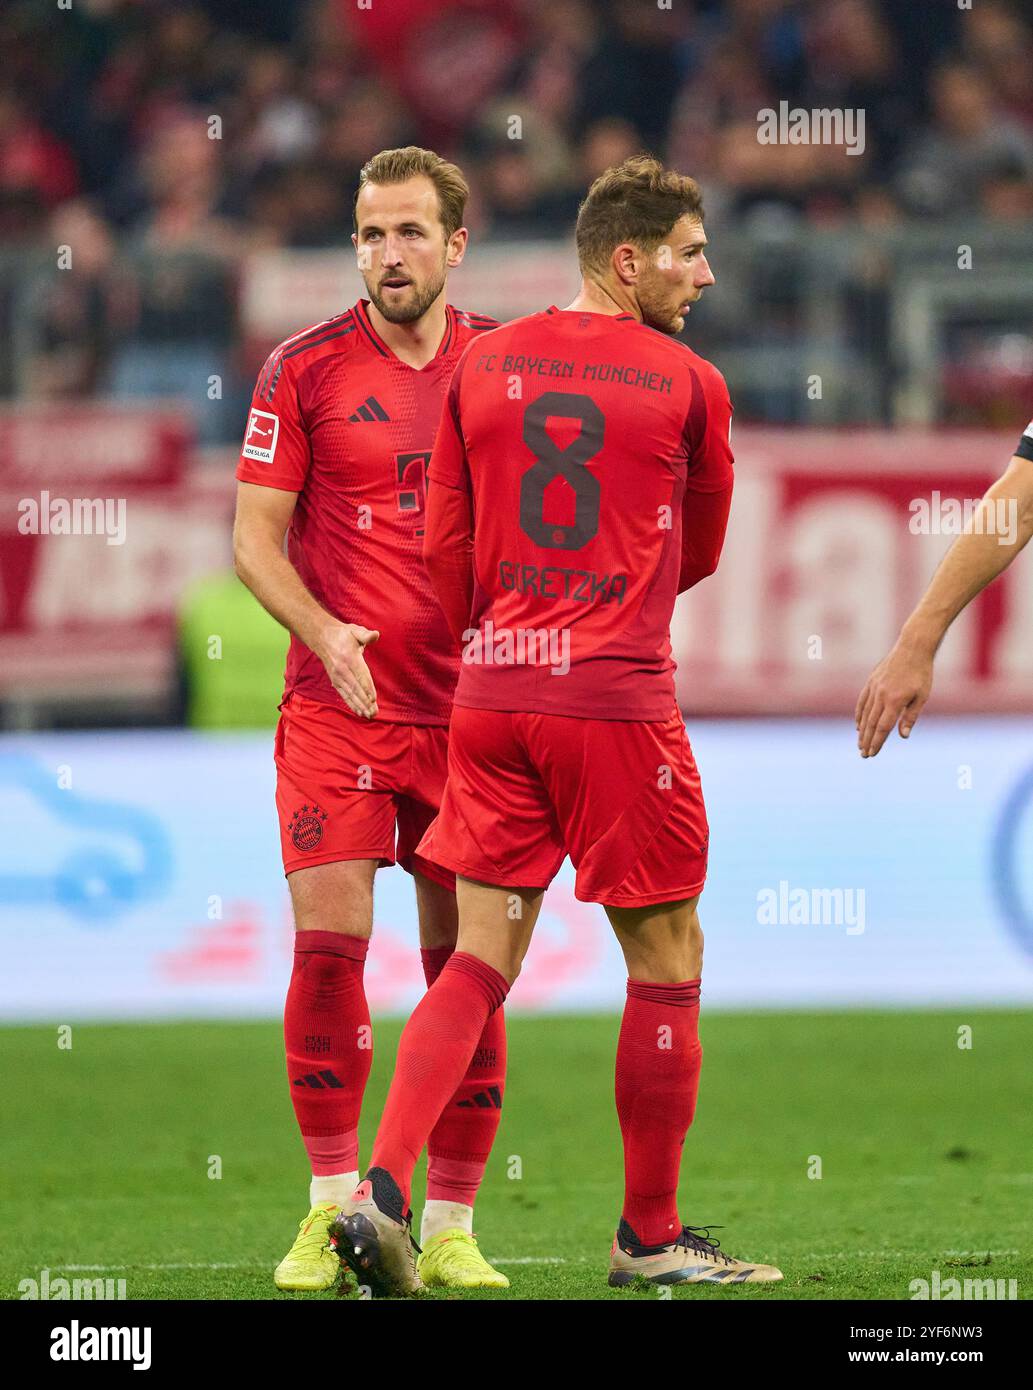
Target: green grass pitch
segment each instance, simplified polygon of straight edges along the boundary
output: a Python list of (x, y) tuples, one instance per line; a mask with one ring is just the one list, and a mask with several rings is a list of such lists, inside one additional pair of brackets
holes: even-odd
[[(722, 1225), (716, 1234), (731, 1253), (781, 1265), (782, 1284), (674, 1290), (675, 1299), (907, 1299), (912, 1278), (1016, 1278), (1021, 1299), (1033, 1290), (1033, 1111), (1029, 1095), (1031, 1013), (959, 1009), (936, 1012), (703, 1014), (704, 1061), (697, 1116), (686, 1143), (679, 1205), (684, 1222)], [(273, 1022), (74, 1026), (70, 1050), (59, 1049), (56, 1026), (0, 1029), (6, 1095), (0, 1147), (3, 1183), (0, 1294), (11, 1300), (23, 1278), (125, 1277), (128, 1298), (193, 1299), (331, 1298), (336, 1295), (279, 1295), (270, 1278), (307, 1208), (307, 1168), (287, 1094), (280, 1028)], [(477, 1208), (481, 1248), (509, 1274), (511, 1290), (480, 1297), (531, 1299), (650, 1299), (657, 1289), (610, 1290), (606, 1284), (607, 1254), (619, 1211), (622, 1174), (612, 1086), (616, 1017), (515, 1017), (510, 1020), (510, 1071), (501, 1127)], [(364, 1160), (383, 1099), (401, 1024), (380, 1020), (362, 1134)], [(960, 1025), (972, 1026), (972, 1049), (956, 1045)], [(418, 1217), (423, 1197), (421, 1172), (412, 1199)], [(210, 1178), (211, 1155), (221, 1159), (221, 1178)]]

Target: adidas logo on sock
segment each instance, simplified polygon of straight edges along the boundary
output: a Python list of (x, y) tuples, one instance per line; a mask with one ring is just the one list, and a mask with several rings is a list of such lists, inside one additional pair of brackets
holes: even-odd
[(502, 1100), (500, 1088), (494, 1085), (488, 1087), (486, 1091), (476, 1092), (472, 1100), (464, 1100), (457, 1102), (459, 1108), (502, 1108)]
[(344, 1083), (330, 1070), (322, 1070), (317, 1074), (308, 1074), (303, 1077), (295, 1079), (292, 1084), (296, 1086), (305, 1086), (318, 1089), (326, 1088), (343, 1089)]
[(349, 422), (357, 422), (362, 421), (371, 422), (375, 421), (388, 422), (390, 418), (374, 396), (370, 396), (357, 411), (348, 417)]

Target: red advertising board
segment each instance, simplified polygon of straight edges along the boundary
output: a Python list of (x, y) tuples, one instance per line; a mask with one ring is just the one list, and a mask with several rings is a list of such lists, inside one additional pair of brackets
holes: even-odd
[[(1013, 434), (967, 431), (807, 431), (753, 427), (733, 428), (736, 486), (727, 541), (718, 571), (680, 599), (672, 631), (680, 703), (689, 714), (822, 714), (852, 716), (857, 693), (874, 664), (885, 655), (963, 521), (965, 502), (970, 509), (1007, 465), (1022, 425)], [(932, 712), (1033, 711), (1033, 555), (1023, 555), (958, 618), (938, 654)]]
[(0, 413), (0, 696), (35, 695), (66, 692), (156, 694), (167, 688), (173, 669), (175, 615), (181, 594), (191, 578), (228, 564), (233, 472), (207, 482), (192, 469), (192, 430), (184, 414), (164, 408), (88, 404), (7, 408)]

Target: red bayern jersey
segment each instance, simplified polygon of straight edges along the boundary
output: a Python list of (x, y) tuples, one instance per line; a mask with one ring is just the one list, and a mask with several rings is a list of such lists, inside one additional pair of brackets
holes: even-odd
[[(676, 704), (669, 628), (676, 593), (717, 565), (732, 487), (731, 407), (724, 379), (716, 368), (680, 343), (622, 314), (618, 316), (551, 309), (486, 333), (467, 349), (451, 382), (429, 471), (432, 498), (438, 486), (469, 494), (473, 519), (472, 608), (455, 700), (463, 706), (600, 718), (653, 720), (667, 717)], [(456, 511), (444, 494), (433, 506), (427, 560), (433, 574), (445, 574), (448, 556), (461, 548), (462, 523), (436, 522)]]
[[(446, 306), (446, 329), (437, 356), (420, 371), (401, 361), (377, 335), (364, 298), (347, 312), (294, 335), (274, 350), (258, 377), (236, 476), (243, 481), (299, 493), (288, 535), (288, 555), (309, 592), (336, 618), (380, 631), (380, 638), (364, 652), (377, 692), (380, 720), (402, 723), (447, 725), (459, 665), (458, 656), (421, 558), (426, 469), (449, 379), (464, 348), (481, 332), (497, 326), (497, 320)], [(320, 659), (293, 635), (287, 659), (285, 689), (350, 711), (333, 688)]]

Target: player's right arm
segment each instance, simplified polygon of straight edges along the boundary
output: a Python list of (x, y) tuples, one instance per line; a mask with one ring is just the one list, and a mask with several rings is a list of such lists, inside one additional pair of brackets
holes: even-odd
[(267, 611), (320, 658), (335, 689), (353, 712), (371, 719), (377, 714), (376, 691), (363, 655), (365, 646), (377, 639), (379, 632), (338, 620), (317, 602), (284, 552), (284, 539), (311, 464), (310, 440), (298, 405), (297, 386), (289, 361), (274, 352), (258, 377), (237, 472), (238, 488), (234, 535), (235, 572)]
[[(901, 737), (907, 738), (931, 693), (935, 655), (952, 622), (966, 606), (1010, 564), (1033, 536), (1033, 438), (1024, 436), (1004, 475), (986, 492), (970, 530), (959, 536), (950, 547), (918, 605), (906, 621), (892, 650), (873, 670), (858, 699), (854, 714), (861, 757), (876, 756), (896, 723)], [(993, 523), (999, 502), (1016, 518), (1014, 538), (1004, 543), (996, 525), (980, 523), (981, 514)]]
[(429, 467), (423, 557), (429, 580), (457, 645), (462, 646), (470, 621), (474, 589), (474, 555), (472, 487), (460, 414), (459, 387), (468, 349), (456, 369), (444, 401), (434, 448)]
[(235, 572), (267, 611), (321, 659), (336, 690), (355, 713), (372, 719), (377, 713), (376, 691), (363, 655), (365, 646), (376, 640), (380, 633), (355, 624), (344, 623), (332, 616), (311, 595), (283, 550), (284, 539), (297, 502), (297, 493), (238, 480), (237, 503), (233, 537)]

